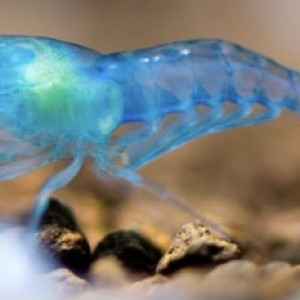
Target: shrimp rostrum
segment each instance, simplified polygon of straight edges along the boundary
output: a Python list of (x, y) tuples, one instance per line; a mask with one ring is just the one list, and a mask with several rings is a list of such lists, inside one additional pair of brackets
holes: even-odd
[[(170, 43), (151, 48), (110, 54), (101, 54), (95, 51), (78, 45), (43, 37), (19, 36), (0, 36), (0, 181), (8, 180), (64, 158), (73, 158), (72, 163), (49, 179), (39, 191), (35, 221), (44, 210), (49, 196), (52, 192), (68, 183), (78, 172), (86, 155), (92, 157), (97, 175), (122, 178), (141, 186), (145, 181), (135, 170), (157, 157), (200, 136), (236, 127), (258, 124), (277, 117), (285, 107), (299, 113), (299, 102), (300, 74), (256, 53), (229, 42), (218, 40), (196, 40)], [(259, 104), (265, 109), (255, 112), (255, 105)], [(234, 104), (228, 110), (228, 103)]]

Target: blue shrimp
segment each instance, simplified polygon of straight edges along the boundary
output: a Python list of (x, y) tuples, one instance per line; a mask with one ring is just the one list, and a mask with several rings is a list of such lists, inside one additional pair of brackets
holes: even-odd
[[(258, 124), (276, 118), (284, 108), (299, 113), (299, 102), (300, 74), (284, 67), (268, 58), (232, 43), (220, 40), (197, 40), (177, 42), (146, 49), (115, 53), (105, 55), (81, 46), (49, 38), (28, 36), (0, 36), (0, 181), (11, 179), (64, 158), (73, 158), (72, 163), (49, 179), (42, 187), (37, 197), (38, 202), (32, 221), (31, 230), (35, 230), (40, 218), (46, 207), (49, 195), (72, 180), (79, 170), (86, 156), (93, 157), (96, 173), (100, 176), (123, 178), (156, 193), (188, 210), (188, 208), (165, 190), (143, 179), (136, 170), (164, 153), (171, 151), (191, 140), (201, 136), (236, 127)], [(264, 108), (263, 112), (255, 112), (255, 104), (261, 104)], [(234, 109), (226, 109), (228, 101), (234, 104)], [(123, 130), (126, 124), (139, 124)], [(206, 220), (212, 227), (217, 228), (212, 222)], [(167, 116), (172, 117), (166, 122)]]

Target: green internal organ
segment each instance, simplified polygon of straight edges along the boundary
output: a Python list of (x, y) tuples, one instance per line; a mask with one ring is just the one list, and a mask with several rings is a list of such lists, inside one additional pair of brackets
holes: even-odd
[(89, 132), (95, 132), (103, 139), (108, 139), (113, 130), (118, 126), (122, 118), (123, 109), (120, 88), (116, 83), (110, 80), (92, 76), (85, 68), (75, 63), (70, 57), (67, 58), (49, 48), (49, 51), (45, 51), (43, 56), (38, 56), (34, 61), (27, 65), (24, 71), (24, 76), (26, 81), (31, 87), (26, 93), (26, 103), (28, 110), (29, 117), (34, 125), (49, 133), (58, 131), (69, 136), (77, 137), (79, 135), (83, 136)]
[[(72, 67), (71, 62), (61, 57), (54, 52), (48, 51), (44, 55), (37, 58), (34, 61), (27, 65), (24, 71), (24, 76), (26, 81), (32, 88), (27, 93), (26, 101), (30, 102), (29, 106), (35, 113), (35, 118), (38, 120), (42, 120), (56, 123), (68, 119), (69, 122), (74, 116), (75, 112), (73, 106), (77, 104), (75, 103), (76, 99), (76, 75)], [(58, 124), (51, 124), (55, 126)]]

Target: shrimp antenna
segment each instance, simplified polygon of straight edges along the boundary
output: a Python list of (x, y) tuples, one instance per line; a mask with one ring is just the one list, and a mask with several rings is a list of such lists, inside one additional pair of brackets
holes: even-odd
[(139, 174), (134, 172), (129, 174), (125, 171), (127, 173), (125, 178), (135, 185), (144, 190), (156, 196), (165, 201), (174, 205), (189, 215), (193, 218), (198, 219), (206, 225), (213, 231), (219, 234), (223, 238), (230, 241), (232, 238), (228, 233), (227, 234), (218, 223), (212, 220), (201, 213), (197, 211), (187, 204), (187, 202), (173, 194), (170, 190), (163, 186), (157, 183), (152, 181), (145, 178)]
[(205, 216), (205, 215), (197, 211), (190, 206), (182, 199), (173, 194), (170, 190), (159, 184), (148, 180), (143, 180), (141, 187), (148, 192), (157, 196), (158, 196), (165, 201), (170, 203), (176, 206), (181, 210), (185, 212), (192, 217), (201, 221), (211, 229), (217, 233), (221, 235), (221, 237), (228, 240), (232, 240), (228, 233), (226, 233), (218, 223)]

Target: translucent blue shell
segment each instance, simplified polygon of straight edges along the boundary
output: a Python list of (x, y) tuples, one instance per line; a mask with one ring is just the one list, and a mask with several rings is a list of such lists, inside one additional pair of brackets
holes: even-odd
[[(96, 172), (101, 176), (112, 176), (123, 177), (139, 185), (143, 180), (134, 170), (146, 164), (160, 155), (200, 136), (236, 127), (258, 124), (277, 117), (284, 108), (299, 112), (300, 76), (297, 72), (284, 67), (270, 59), (232, 43), (219, 40), (197, 40), (177, 42), (146, 49), (115, 53), (105, 55), (78, 45), (42, 37), (18, 36), (0, 36), (0, 180), (10, 179), (50, 163), (60, 158), (73, 157), (75, 161), (71, 165), (50, 179), (41, 190), (38, 199), (46, 199), (51, 192), (69, 182), (77, 173), (85, 156), (90, 154), (94, 159)], [(263, 110), (256, 110), (257, 103), (262, 106)]]
[[(255, 124), (276, 117), (284, 107), (299, 112), (299, 87), (300, 77), (298, 73), (286, 68), (263, 56), (226, 41), (212, 40), (199, 40), (176, 42), (151, 48), (104, 55), (82, 46), (42, 37), (12, 36), (0, 36), (0, 124), (6, 135), (40, 150), (47, 148), (49, 152), (62, 156), (70, 152), (72, 148), (89, 147), (89, 153), (104, 165), (113, 166), (115, 160), (119, 157), (122, 167), (134, 169), (194, 138), (206, 134), (239, 126)], [(258, 102), (266, 108), (260, 115), (253, 114), (253, 108)], [(123, 131), (118, 129), (128, 123), (133, 124)], [(228, 111), (228, 102), (235, 103), (234, 108)], [(3, 157), (8, 155), (4, 150)]]

